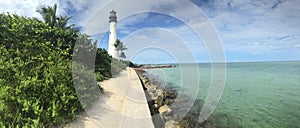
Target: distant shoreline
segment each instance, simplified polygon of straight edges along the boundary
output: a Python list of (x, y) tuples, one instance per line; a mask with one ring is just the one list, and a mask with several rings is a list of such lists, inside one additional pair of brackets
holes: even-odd
[(171, 65), (186, 64), (212, 64), (217, 63), (215, 64), (222, 63), (263, 63), (268, 62), (266, 63), (271, 62), (269, 63), (274, 62), (300, 62), (300, 60), (285, 60), (279, 61), (280, 60), (276, 61), (241, 61), (233, 62), (235, 61), (223, 62), (204, 62), (188, 63), (183, 62), (185, 63), (160, 63), (154, 64), (156, 63), (151, 64), (147, 63), (148, 64), (137, 64), (142, 66), (143, 65)]
[(166, 64), (158, 64), (160, 65), (155, 64), (152, 64), (148, 65), (143, 65), (139, 68), (149, 69), (160, 68), (171, 68), (176, 67), (176, 65)]

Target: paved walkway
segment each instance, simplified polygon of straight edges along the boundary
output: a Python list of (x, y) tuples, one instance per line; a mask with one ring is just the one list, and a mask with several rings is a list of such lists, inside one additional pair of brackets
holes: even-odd
[(127, 68), (127, 70), (122, 72), (116, 77), (100, 83), (101, 87), (103, 87), (105, 92), (97, 104), (91, 108), (92, 109), (87, 110), (88, 116), (81, 117), (76, 121), (69, 126), (73, 127), (78, 127), (95, 128), (99, 127), (106, 128), (141, 128), (139, 127), (148, 128), (153, 128), (154, 126), (152, 122), (150, 111), (147, 102), (145, 94), (139, 79), (135, 71), (131, 68)]

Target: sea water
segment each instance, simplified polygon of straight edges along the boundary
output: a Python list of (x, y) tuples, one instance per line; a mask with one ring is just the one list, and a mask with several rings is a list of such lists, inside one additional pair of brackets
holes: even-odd
[[(215, 110), (212, 115), (216, 118), (216, 122), (221, 127), (232, 127), (255, 128), (300, 128), (300, 61), (296, 62), (262, 62), (228, 63), (226, 65), (226, 80), (222, 96)], [(197, 68), (188, 69), (192, 72), (199, 71), (199, 86), (195, 85), (195, 80), (187, 81), (183, 82), (182, 78), (184, 78), (181, 72), (185, 69), (190, 68), (189, 64), (181, 64), (183, 65), (178, 65), (174, 68), (152, 69), (147, 72), (167, 83), (171, 83), (175, 86), (180, 86), (180, 87), (188, 85), (189, 88), (193, 88), (191, 91), (198, 87), (197, 98), (205, 99), (210, 88), (212, 71), (211, 64), (198, 64)], [(188, 78), (192, 78), (190, 75)]]

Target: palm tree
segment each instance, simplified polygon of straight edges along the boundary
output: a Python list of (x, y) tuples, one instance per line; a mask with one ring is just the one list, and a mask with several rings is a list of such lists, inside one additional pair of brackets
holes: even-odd
[(119, 56), (120, 58), (124, 58), (122, 60), (126, 58), (126, 56), (124, 52), (121, 52)]
[(114, 44), (114, 46), (116, 49), (117, 54), (117, 58), (116, 58), (117, 60), (119, 56), (120, 46), (122, 42), (118, 39), (117, 39)]
[(39, 12), (42, 16), (46, 24), (51, 25), (49, 26), (54, 26), (56, 23), (56, 18), (57, 20), (56, 14), (57, 8), (57, 4), (53, 4), (55, 5), (53, 7), (47, 6), (48, 7), (43, 7), (37, 10), (37, 12)]
[(120, 47), (121, 48), (119, 48), (121, 52), (119, 56), (121, 58), (125, 59), (126, 57), (125, 53), (122, 51), (127, 50), (126, 46), (122, 43), (124, 42), (121, 42)]
[(63, 27), (70, 28), (72, 26), (74, 26), (74, 24), (73, 24), (69, 26), (67, 26), (68, 20), (72, 18), (73, 17), (65, 17), (61, 16), (56, 18), (57, 19), (56, 26), (58, 27), (65, 28)]
[(120, 48), (122, 47), (120, 47), (122, 43), (119, 39), (117, 39), (114, 44), (114, 48), (115, 47), (117, 51), (120, 51)]
[(71, 17), (67, 17), (61, 16), (58, 17), (56, 14), (57, 10), (57, 4), (53, 4), (55, 5), (52, 8), (51, 6), (43, 7), (37, 10), (37, 12), (39, 12), (42, 16), (46, 24), (50, 25), (51, 27), (55, 26), (63, 28), (69, 28), (74, 25), (66, 26), (68, 21)]
[(126, 47), (123, 43), (123, 41), (120, 45), (120, 51), (123, 51), (128, 49)]
[[(117, 51), (118, 56), (122, 58), (126, 58), (125, 53), (122, 51), (126, 50), (127, 50), (127, 49), (123, 42), (122, 42), (118, 39), (117, 39), (114, 45)], [(119, 51), (121, 51), (121, 54), (119, 54)]]

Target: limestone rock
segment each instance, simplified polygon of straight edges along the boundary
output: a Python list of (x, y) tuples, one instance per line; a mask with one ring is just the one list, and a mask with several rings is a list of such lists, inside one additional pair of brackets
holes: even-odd
[(174, 121), (175, 120), (169, 120), (171, 121), (167, 121), (165, 124), (165, 128), (179, 128), (178, 122)]
[(157, 89), (156, 93), (157, 91), (157, 95), (162, 95), (163, 94), (163, 90), (161, 89)]
[(168, 105), (164, 105), (160, 107), (159, 108), (158, 110), (160, 114), (169, 113), (172, 111)]

